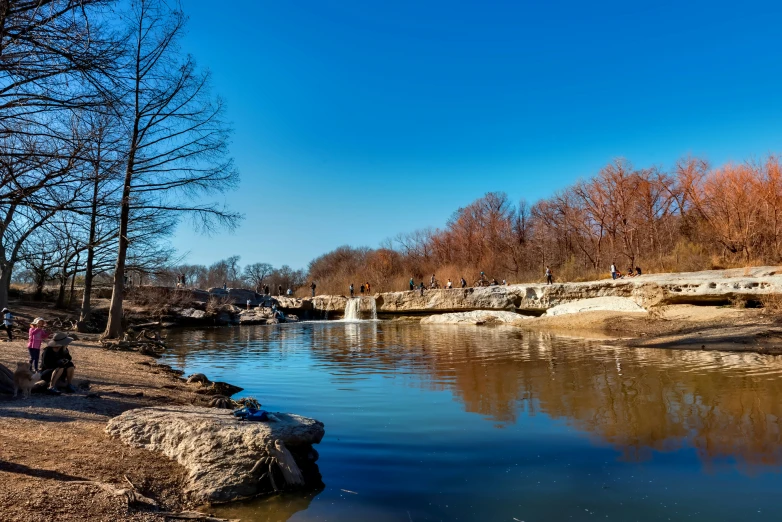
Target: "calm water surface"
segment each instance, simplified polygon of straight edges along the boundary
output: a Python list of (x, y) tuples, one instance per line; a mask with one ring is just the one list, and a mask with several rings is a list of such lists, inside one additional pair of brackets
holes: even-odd
[(327, 433), (318, 448), (325, 490), (308, 496), (291, 494), (220, 509), (219, 515), (247, 520), (338, 521), (516, 521), (605, 520), (632, 521), (701, 520), (782, 520), (782, 451), (780, 429), (782, 410), (782, 357), (612, 348), (595, 343), (503, 328), (397, 324), (390, 322), (332, 322), (172, 332), (169, 338), (170, 352), (162, 362), (241, 386), (271, 411), (289, 411), (324, 421)]

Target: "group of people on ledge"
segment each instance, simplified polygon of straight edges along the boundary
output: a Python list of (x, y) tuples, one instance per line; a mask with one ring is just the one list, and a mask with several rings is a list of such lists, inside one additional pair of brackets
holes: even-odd
[[(412, 291), (418, 289), (422, 296), (426, 289), (438, 289), (443, 288), (437, 279), (435, 274), (432, 274), (428, 288), (422, 280), (417, 286), (413, 277), (411, 277), (409, 281), (409, 290)], [(504, 278), (501, 283), (494, 278), (489, 281), (484, 272), (481, 272), (475, 286), (492, 286), (507, 285), (507, 282)], [(445, 284), (444, 289), (454, 289), (454, 282), (449, 278)], [(460, 277), (459, 283), (461, 288), (465, 288), (468, 287), (468, 283), (464, 277)]]
[[(369, 295), (371, 291), (371, 287), (369, 281), (360, 285), (359, 291), (362, 296), (365, 294)], [(349, 289), (350, 298), (354, 297), (355, 293), (354, 284), (350, 282)], [(314, 296), (314, 287), (313, 289), (313, 298)]]
[[(442, 287), (433, 272), (428, 286), (428, 288), (422, 280), (417, 286), (412, 276), (409, 281), (409, 290), (412, 291), (418, 290), (422, 296), (426, 289), (438, 289)], [(629, 267), (626, 276), (619, 272), (616, 268), (615, 263), (611, 263), (610, 272), (613, 280), (625, 277), (633, 277), (642, 275), (642, 271), (640, 267)], [(474, 286), (504, 286), (508, 284), (504, 278), (500, 283), (493, 277), (490, 281), (486, 276), (482, 271)], [(359, 286), (359, 294), (362, 296), (371, 294), (371, 286), (369, 282), (365, 282)], [(553, 284), (554, 277), (550, 266), (545, 266), (545, 281), (547, 285)], [(313, 280), (309, 286), (311, 291), (311, 296), (315, 298), (317, 285)], [(454, 289), (454, 282), (449, 278), (445, 284), (444, 289)], [(461, 288), (465, 288), (469, 285), (464, 277), (460, 277), (459, 284)], [(351, 298), (355, 296), (355, 287), (353, 283), (349, 284), (349, 294)], [(263, 290), (264, 295), (270, 295), (270, 289), (268, 285), (264, 285)], [(283, 289), (282, 285), (278, 285), (278, 295), (283, 296)], [(289, 288), (285, 294), (289, 297), (293, 295), (293, 291)]]
[(642, 275), (642, 269), (636, 265), (634, 269), (633, 266), (628, 267), (626, 275), (624, 275), (619, 271), (617, 269), (615, 263), (612, 262), (610, 269), (611, 276), (613, 280), (619, 279), (625, 277), (633, 277)]

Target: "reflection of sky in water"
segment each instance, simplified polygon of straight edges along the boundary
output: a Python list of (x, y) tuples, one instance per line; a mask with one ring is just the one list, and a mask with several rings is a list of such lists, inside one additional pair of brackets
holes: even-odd
[(291, 495), (224, 510), (247, 520), (487, 520), (585, 520), (595, 518), (619, 520), (716, 520), (775, 519), (782, 515), (776, 497), (782, 483), (778, 474), (781, 462), (779, 419), (782, 412), (782, 358), (750, 354), (617, 348), (510, 329), (370, 323), (323, 323), (172, 332), (171, 349), (164, 362), (242, 386), (271, 410), (290, 411), (323, 420), (327, 435), (318, 448), (325, 490), (312, 499)]

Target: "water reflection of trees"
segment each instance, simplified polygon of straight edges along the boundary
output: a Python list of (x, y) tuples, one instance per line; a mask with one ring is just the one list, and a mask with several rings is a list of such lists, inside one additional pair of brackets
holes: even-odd
[[(276, 355), (303, 348), (310, 350), (310, 356), (341, 380), (362, 379), (371, 373), (416, 375), (409, 383), (434, 389), (450, 389), (468, 411), (482, 414), (502, 424), (514, 423), (522, 412), (533, 415), (538, 411), (563, 420), (622, 450), (628, 460), (646, 459), (651, 450), (670, 450), (693, 446), (708, 465), (716, 465), (724, 458), (733, 459), (747, 471), (758, 465), (779, 465), (782, 460), (779, 419), (782, 414), (782, 358), (758, 355), (615, 348), (511, 329), (395, 325), (387, 323), (261, 330), (262, 340), (251, 341), (252, 350), (269, 350)], [(220, 341), (235, 345), (230, 349), (248, 349), (240, 332), (233, 341)]]
[[(538, 410), (552, 417), (562, 419), (623, 451), (625, 459), (636, 460), (647, 458), (651, 449), (665, 451), (692, 446), (710, 466), (724, 458), (735, 458), (739, 466), (778, 465), (782, 460), (779, 419), (782, 414), (782, 358), (747, 354), (621, 349), (554, 337), (546, 334), (499, 328), (409, 327), (383, 327), (373, 330), (370, 337), (343, 339), (323, 330), (313, 332), (313, 352), (342, 368), (366, 371), (391, 371), (403, 368), (419, 375), (423, 384), (435, 389), (449, 388), (463, 402), (467, 411), (479, 413), (502, 423), (514, 423), (520, 413), (534, 414)], [(357, 344), (363, 351), (363, 359), (355, 357)]]

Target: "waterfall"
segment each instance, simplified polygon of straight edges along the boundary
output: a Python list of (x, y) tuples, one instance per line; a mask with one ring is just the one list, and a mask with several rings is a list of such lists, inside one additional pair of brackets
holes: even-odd
[(360, 320), (360, 308), (361, 298), (352, 298), (347, 300), (344, 314), (343, 319), (347, 321), (356, 321)]
[[(356, 297), (347, 300), (343, 318), (344, 321), (361, 321), (361, 307), (362, 301), (366, 298)], [(377, 320), (376, 300), (372, 297), (367, 298), (370, 304), (370, 314), (371, 320)]]

